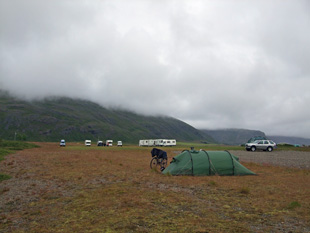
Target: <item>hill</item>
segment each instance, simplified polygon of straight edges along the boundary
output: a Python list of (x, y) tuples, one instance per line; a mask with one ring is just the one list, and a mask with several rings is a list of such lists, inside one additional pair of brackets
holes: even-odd
[(201, 131), (208, 135), (210, 135), (213, 139), (219, 143), (223, 144), (232, 145), (239, 145), (247, 142), (251, 137), (258, 136), (266, 136), (264, 132), (256, 130), (240, 129), (222, 129), (214, 130), (202, 129)]
[(83, 141), (87, 139), (96, 141), (101, 140), (111, 139), (116, 141), (121, 139), (125, 143), (138, 143), (138, 139), (149, 138), (173, 138), (182, 141), (212, 141), (213, 139), (207, 135), (191, 126), (177, 119), (169, 117), (142, 116), (132, 112), (122, 110), (110, 109), (105, 108), (95, 103), (86, 100), (66, 98), (65, 97), (49, 98), (39, 101), (35, 101), (29, 102), (14, 98), (4, 92), (0, 92), (0, 138), (7, 139), (16, 139), (32, 141), (58, 141), (63, 138), (69, 141)]

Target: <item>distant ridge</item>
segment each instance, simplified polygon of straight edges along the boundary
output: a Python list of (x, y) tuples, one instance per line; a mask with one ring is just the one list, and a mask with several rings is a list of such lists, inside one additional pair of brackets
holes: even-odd
[(6, 92), (0, 91), (0, 138), (13, 140), (14, 138), (31, 141), (58, 141), (63, 138), (69, 141), (83, 141), (89, 139), (93, 141), (111, 139), (116, 141), (121, 140), (125, 143), (138, 143), (138, 139), (157, 138), (173, 138), (182, 141), (200, 141), (215, 142), (211, 137), (189, 125), (177, 119), (169, 117), (145, 116), (122, 110), (108, 109), (89, 101), (78, 99), (73, 99), (64, 97), (48, 98), (41, 101), (35, 101), (29, 102), (14, 98), (7, 94)]
[(212, 137), (215, 141), (221, 144), (232, 145), (238, 145), (246, 143), (251, 137), (258, 136), (263, 136), (276, 142), (277, 143), (286, 143), (294, 145), (296, 144), (301, 145), (310, 145), (310, 139), (298, 137), (284, 136), (266, 136), (264, 132), (258, 130), (240, 129), (223, 129), (213, 130), (203, 129), (201, 131)]
[(261, 131), (257, 130), (239, 129), (222, 129), (214, 130), (202, 129), (200, 130), (208, 135), (209, 135), (216, 141), (221, 144), (232, 145), (238, 145), (246, 143), (251, 137), (258, 136), (262, 136), (266, 137), (265, 133)]
[(269, 138), (277, 143), (285, 143), (295, 145), (297, 144), (301, 146), (304, 145), (310, 145), (310, 139), (298, 137), (281, 136), (268, 136), (268, 138)]

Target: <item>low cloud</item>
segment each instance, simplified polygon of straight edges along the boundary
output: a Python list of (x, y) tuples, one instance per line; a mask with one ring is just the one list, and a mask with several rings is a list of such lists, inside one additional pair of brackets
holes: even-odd
[(93, 1), (53, 1), (45, 2), (34, 0), (25, 2), (21, 0), (0, 1), (0, 82), (1, 88), (26, 99), (35, 99), (56, 95), (89, 99), (107, 107), (116, 107), (130, 110), (143, 114), (153, 115), (158, 113), (178, 118), (198, 128), (244, 128), (261, 130), (269, 135), (276, 134), (310, 137), (310, 95), (308, 90), (310, 85), (310, 69), (308, 63), (310, 59), (310, 6), (308, 1), (213, 1), (125, 1), (121, 0)]

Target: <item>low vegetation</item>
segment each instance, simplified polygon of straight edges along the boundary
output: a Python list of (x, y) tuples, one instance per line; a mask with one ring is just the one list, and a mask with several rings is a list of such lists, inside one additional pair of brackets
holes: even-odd
[[(37, 145), (29, 143), (18, 141), (9, 141), (0, 139), (0, 161), (3, 160), (6, 155), (16, 152), (18, 150), (28, 149), (31, 148), (38, 147)], [(9, 175), (3, 174), (0, 173), (0, 182), (3, 180), (9, 179), (10, 177)]]
[[(259, 175), (238, 177), (220, 176), (201, 177), (183, 176), (165, 176), (148, 166), (151, 159), (150, 148), (143, 148), (135, 146), (113, 147), (85, 147), (76, 143), (69, 143), (64, 149), (55, 143), (40, 143), (41, 148), (21, 151), (16, 155), (11, 155), (1, 162), (4, 171), (14, 177), (1, 183), (0, 196), (0, 232), (310, 232), (310, 170), (260, 165), (255, 163), (241, 163)], [(170, 159), (181, 151), (190, 147), (187, 143), (177, 147), (165, 148)], [(212, 150), (228, 148), (215, 145), (190, 144), (196, 148)]]
[(4, 156), (16, 152), (14, 151), (20, 150), (32, 148), (38, 147), (39, 146), (32, 143), (29, 143), (21, 141), (12, 141), (4, 140), (0, 139), (0, 161), (4, 159)]

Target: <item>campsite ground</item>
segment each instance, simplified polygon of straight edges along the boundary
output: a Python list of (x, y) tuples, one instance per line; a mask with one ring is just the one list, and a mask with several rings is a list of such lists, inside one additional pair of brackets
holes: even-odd
[[(134, 146), (126, 147), (85, 147), (76, 143), (68, 144), (66, 148), (61, 148), (55, 143), (37, 143), (42, 147), (24, 150), (8, 156), (0, 164), (0, 173), (9, 174), (13, 178), (0, 182), (0, 232), (310, 232), (310, 152), (289, 151), (259, 152), (254, 153), (238, 150), (230, 152), (240, 157), (241, 163), (258, 175), (256, 176), (228, 177), (218, 176), (202, 177), (180, 176), (176, 177), (162, 175), (158, 172), (149, 168), (150, 152), (151, 148), (141, 148)], [(184, 148), (165, 148), (170, 159)]]

